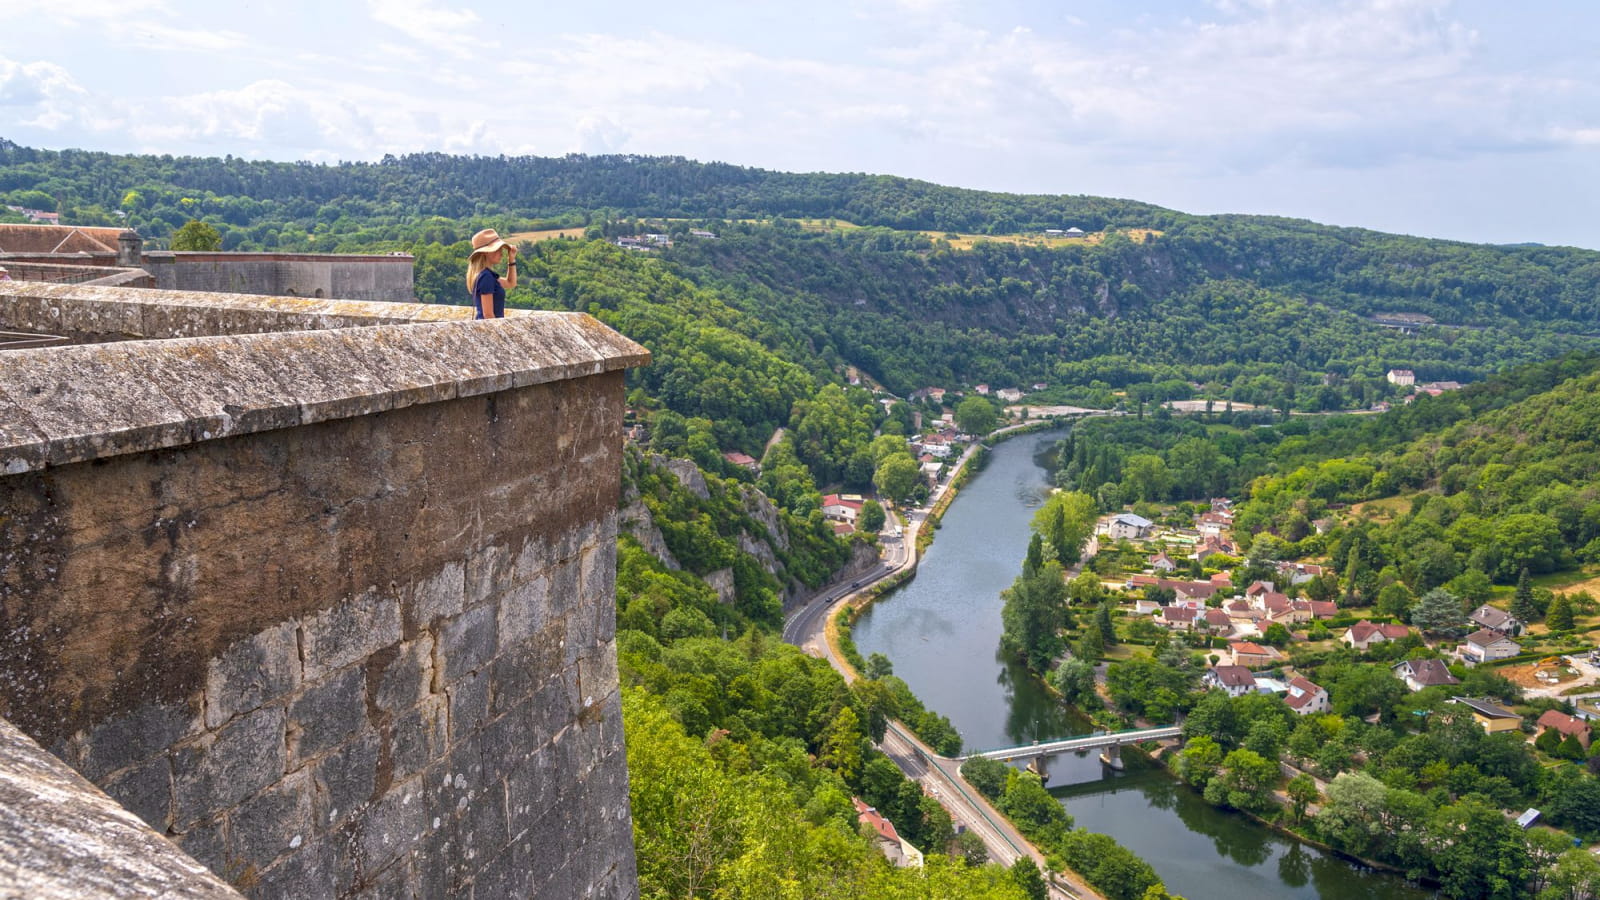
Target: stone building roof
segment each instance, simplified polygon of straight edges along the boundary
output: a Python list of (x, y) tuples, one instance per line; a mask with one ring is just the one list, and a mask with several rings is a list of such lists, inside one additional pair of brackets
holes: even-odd
[(0, 253), (15, 254), (42, 254), (88, 252), (94, 253), (117, 252), (119, 236), (124, 229), (108, 227), (59, 226), (35, 224), (0, 224)]

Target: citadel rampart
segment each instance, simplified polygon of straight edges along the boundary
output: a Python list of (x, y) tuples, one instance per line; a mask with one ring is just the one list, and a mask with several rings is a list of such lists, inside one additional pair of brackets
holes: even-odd
[(636, 894), (615, 662), (613, 582), (624, 369), (647, 361), (645, 351), (584, 315), (548, 313), (473, 323), (467, 309), (193, 294), (71, 285), (0, 284), (0, 329), (70, 335), (80, 345), (0, 353), (0, 713), (249, 897), (626, 897)]

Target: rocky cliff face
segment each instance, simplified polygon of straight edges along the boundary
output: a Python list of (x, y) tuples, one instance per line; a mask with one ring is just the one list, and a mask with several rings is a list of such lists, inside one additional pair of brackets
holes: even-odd
[[(753, 558), (761, 568), (776, 579), (783, 608), (785, 612), (807, 601), (816, 592), (789, 572), (783, 560), (795, 544), (789, 528), (774, 501), (751, 485), (737, 485), (731, 498), (734, 511), (727, 516), (740, 524), (728, 538), (741, 552)], [(675, 557), (650, 510), (639, 494), (638, 484), (631, 479), (626, 483), (619, 518), (620, 532), (634, 537), (644, 548), (671, 569), (687, 568)], [(690, 460), (671, 458), (651, 453), (638, 456), (636, 463), (658, 474), (670, 476), (681, 488), (702, 501), (714, 498), (704, 473)], [(848, 578), (870, 569), (878, 558), (874, 546), (858, 543), (833, 580)], [(735, 578), (731, 567), (701, 573), (701, 578), (716, 591), (721, 602), (732, 605), (736, 600)]]

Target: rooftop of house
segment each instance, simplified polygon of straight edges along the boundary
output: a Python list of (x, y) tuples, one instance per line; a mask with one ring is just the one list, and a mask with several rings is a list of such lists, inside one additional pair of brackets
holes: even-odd
[(1469, 643), (1482, 647), (1487, 647), (1502, 641), (1516, 645), (1516, 643), (1501, 633), (1484, 627), (1468, 635), (1465, 640)]
[(1409, 675), (1411, 679), (1424, 686), (1450, 685), (1459, 684), (1460, 680), (1450, 673), (1443, 661), (1435, 659), (1421, 659), (1417, 660), (1406, 660), (1396, 665), (1395, 670), (1402, 675)]
[(1486, 699), (1480, 699), (1453, 697), (1451, 702), (1467, 706), (1476, 714), (1491, 719), (1521, 719), (1521, 716)]
[(1254, 686), (1254, 677), (1247, 667), (1235, 665), (1217, 665), (1211, 671), (1218, 682), (1226, 687), (1243, 688), (1250, 688)]
[(1537, 725), (1541, 727), (1553, 728), (1564, 735), (1574, 736), (1590, 731), (1590, 726), (1587, 722), (1556, 710), (1546, 710), (1537, 721)]

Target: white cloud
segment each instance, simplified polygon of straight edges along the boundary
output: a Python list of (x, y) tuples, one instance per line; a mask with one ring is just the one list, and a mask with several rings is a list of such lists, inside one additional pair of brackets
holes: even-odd
[(399, 31), (427, 47), (459, 57), (467, 57), (481, 47), (494, 45), (493, 41), (485, 43), (471, 34), (471, 29), (481, 21), (478, 15), (472, 8), (446, 6), (432, 0), (367, 0), (367, 9), (374, 20)]
[(238, 48), (247, 45), (247, 36), (235, 31), (180, 28), (140, 18), (111, 31), (113, 38), (121, 43), (167, 51), (178, 50), (209, 52), (219, 52)]
[(80, 85), (67, 70), (53, 63), (41, 61), (22, 63), (0, 57), (0, 109), (8, 111), (7, 117), (21, 125), (51, 131), (58, 130), (70, 123), (82, 120), (91, 100), (89, 92)]

